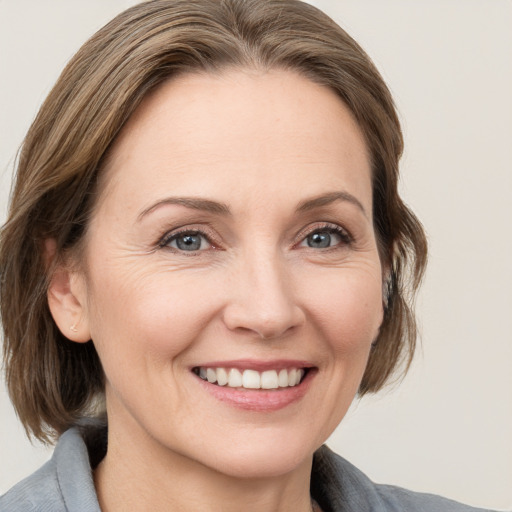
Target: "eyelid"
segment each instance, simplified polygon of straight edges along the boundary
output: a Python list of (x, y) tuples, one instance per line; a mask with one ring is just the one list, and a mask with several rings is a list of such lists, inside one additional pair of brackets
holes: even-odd
[[(217, 238), (214, 231), (203, 224), (199, 225), (190, 224), (168, 230), (160, 237), (155, 245), (159, 248), (167, 248), (171, 249), (168, 244), (174, 239), (180, 235), (188, 233), (194, 233), (203, 236), (211, 247), (211, 249), (217, 249), (221, 248), (221, 244), (216, 241)], [(349, 244), (353, 242), (353, 237), (347, 229), (335, 223), (327, 221), (320, 221), (309, 225), (298, 233), (295, 238), (294, 246), (298, 245), (304, 241), (307, 236), (317, 231), (326, 230), (330, 230), (337, 233), (342, 239), (345, 244)], [(203, 252), (203, 250), (194, 252)]]
[(354, 240), (352, 235), (347, 229), (343, 227), (338, 224), (326, 221), (319, 221), (321, 222), (314, 223), (308, 226), (304, 229), (300, 231), (296, 238), (295, 246), (303, 242), (305, 238), (315, 232), (324, 230), (328, 231), (330, 230), (335, 232), (341, 237), (345, 244), (351, 244)]
[[(208, 243), (211, 247), (211, 249), (215, 249), (219, 248), (219, 244), (214, 241), (214, 237), (209, 229), (205, 229), (204, 225), (200, 226), (188, 225), (166, 231), (158, 240), (157, 245), (160, 248), (164, 248), (173, 249), (168, 244), (174, 239), (181, 235), (189, 233), (193, 233), (201, 236), (205, 238)], [(203, 252), (204, 250), (200, 251), (190, 251), (193, 252)]]

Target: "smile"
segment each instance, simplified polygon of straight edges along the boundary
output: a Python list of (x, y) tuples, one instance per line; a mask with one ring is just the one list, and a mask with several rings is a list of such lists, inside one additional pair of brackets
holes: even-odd
[(258, 371), (251, 369), (224, 368), (194, 367), (193, 372), (205, 381), (218, 386), (223, 386), (231, 388), (258, 389), (270, 390), (274, 389), (294, 387), (300, 384), (307, 372), (307, 368), (270, 369), (272, 370)]

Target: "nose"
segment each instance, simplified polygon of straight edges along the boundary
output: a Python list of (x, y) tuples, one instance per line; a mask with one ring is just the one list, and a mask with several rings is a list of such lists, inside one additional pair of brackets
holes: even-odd
[(223, 317), (225, 325), (232, 331), (250, 333), (262, 339), (268, 340), (278, 338), (290, 332), (301, 325), (305, 318), (304, 311), (297, 302), (293, 280), (286, 268), (286, 263), (275, 257), (263, 254), (252, 254), (239, 265), (235, 274), (229, 284), (229, 300), (225, 307)]

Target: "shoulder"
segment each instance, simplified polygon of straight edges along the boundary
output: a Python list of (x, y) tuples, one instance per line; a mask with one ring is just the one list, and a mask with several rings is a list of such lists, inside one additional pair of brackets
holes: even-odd
[(0, 512), (37, 512), (100, 512), (94, 487), (88, 453), (85, 444), (77, 430), (71, 429), (62, 435), (50, 460), (34, 473), (16, 485), (0, 498)]
[(430, 494), (414, 492), (395, 486), (376, 484), (349, 462), (334, 453), (324, 445), (315, 454), (312, 478), (312, 492), (315, 498), (325, 510), (359, 512), (433, 512), (484, 512), (483, 509), (478, 509), (444, 498)]
[(59, 489), (58, 481), (54, 461), (50, 460), (34, 473), (10, 489), (7, 493), (0, 497), (0, 511), (57, 511), (55, 512), (65, 511), (65, 507)]
[(443, 512), (492, 512), (489, 510), (471, 507), (452, 500), (435, 495), (424, 493), (413, 492), (399, 487), (384, 485), (376, 485), (377, 491), (382, 499), (388, 507), (389, 511), (400, 511), (404, 510), (422, 512), (436, 511)]

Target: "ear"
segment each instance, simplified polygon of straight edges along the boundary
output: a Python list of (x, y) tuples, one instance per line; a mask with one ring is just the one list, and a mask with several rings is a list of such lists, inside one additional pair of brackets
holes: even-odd
[[(87, 298), (84, 277), (64, 262), (58, 262), (51, 275), (47, 294), (49, 307), (54, 320), (62, 334), (72, 341), (80, 343), (84, 343), (90, 340), (89, 322), (86, 308)], [(57, 247), (54, 239), (46, 239), (44, 245), (46, 267), (49, 271), (56, 257)]]

